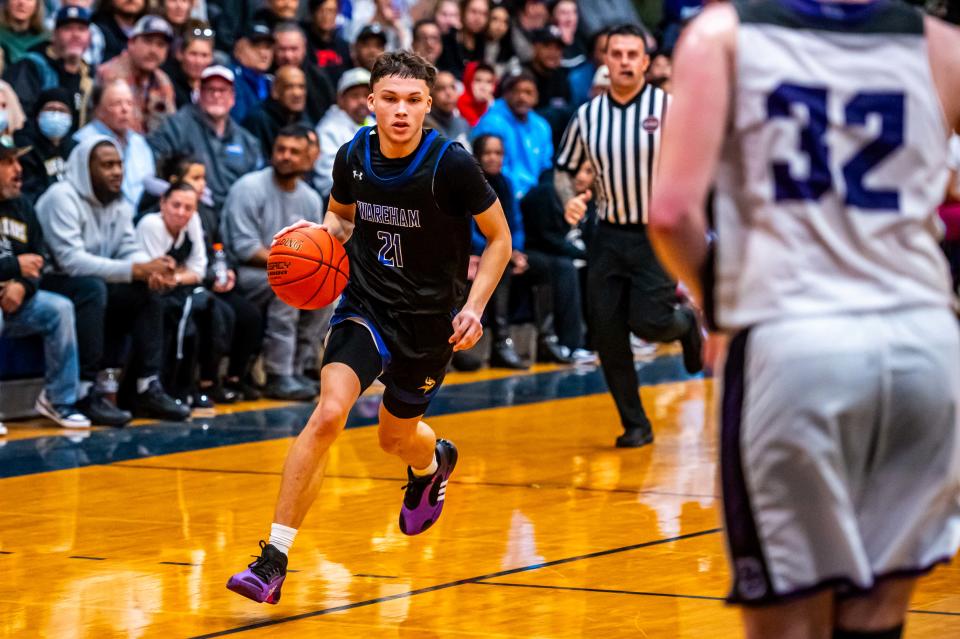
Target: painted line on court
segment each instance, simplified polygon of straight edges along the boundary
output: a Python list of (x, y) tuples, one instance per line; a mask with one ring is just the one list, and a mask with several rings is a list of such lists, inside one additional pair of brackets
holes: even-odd
[(715, 601), (724, 601), (724, 597), (716, 597), (700, 595), (690, 595), (670, 593), (664, 593), (597, 588), (547, 585), (537, 584), (518, 583), (483, 581), (476, 581), (476, 585), (540, 589), (609, 594), (632, 595), (637, 596), (658, 597), (691, 599)]
[(191, 637), (191, 639), (212, 639), (277, 625), (383, 603), (395, 600), (438, 591), (512, 575), (594, 558), (671, 543), (718, 533), (721, 528), (714, 528), (683, 535), (625, 546), (501, 571), (475, 577), (458, 580), (396, 594), (285, 617), (279, 617), (216, 632)]
[[(293, 437), (300, 432), (314, 408), (314, 403), (301, 403), (288, 406), (219, 415), (212, 418), (199, 418), (192, 422), (164, 422), (124, 429), (107, 429), (79, 432), (69, 438), (58, 435), (6, 441), (0, 449), (0, 478), (100, 465), (177, 453)], [(456, 414), (489, 409), (520, 406), (606, 393), (607, 388), (599, 369), (566, 368), (560, 370), (452, 385), (441, 392), (431, 404), (426, 417)], [(699, 379), (701, 375), (689, 375), (684, 371), (681, 355), (670, 355), (639, 365), (637, 382), (642, 386)], [(378, 396), (362, 396), (350, 414), (346, 427), (353, 428), (376, 424), (380, 400)]]
[[(597, 588), (521, 583), (484, 581), (474, 582), (477, 585), (511, 587), (535, 589), (541, 589), (608, 594), (615, 594), (637, 596), (674, 598), (725, 602), (725, 598), (701, 595), (680, 594)], [(910, 609), (906, 611), (911, 614), (918, 614), (952, 616), (960, 616), (960, 612), (933, 611)]]
[[(526, 484), (505, 482), (452, 480), (448, 483), (452, 485), (503, 488), (521, 488), (539, 490), (574, 490), (583, 492), (604, 493), (637, 494), (693, 499), (720, 499), (719, 495), (700, 493), (686, 493), (666, 491), (652, 489), (616, 488), (598, 488), (587, 486), (573, 486), (568, 484), (531, 482)], [(177, 471), (220, 474), (244, 474), (260, 476), (282, 476), (282, 471), (262, 471), (242, 469), (225, 469), (194, 467), (168, 466), (119, 462), (107, 465), (116, 468), (125, 468), (145, 470)], [(405, 477), (389, 477), (335, 474), (324, 474), (325, 479), (365, 480), (372, 481), (405, 483), (409, 480)]]

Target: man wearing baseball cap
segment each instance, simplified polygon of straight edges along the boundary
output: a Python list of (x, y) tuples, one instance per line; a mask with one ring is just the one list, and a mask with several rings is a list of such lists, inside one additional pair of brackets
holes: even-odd
[(361, 127), (372, 123), (366, 97), (370, 94), (370, 73), (367, 69), (356, 67), (345, 72), (339, 80), (337, 89), (338, 95), (336, 105), (332, 105), (316, 127), (320, 146), (320, 155), (315, 165), (317, 176), (315, 181), (325, 199), (329, 194), (333, 183), (332, 172), (336, 153), (342, 145), (350, 141)]
[(139, 133), (145, 134), (154, 130), (176, 110), (175, 91), (170, 78), (160, 67), (165, 62), (173, 37), (173, 30), (163, 17), (148, 15), (139, 19), (130, 35), (127, 48), (123, 53), (100, 66), (97, 73), (98, 83), (105, 85), (117, 80), (124, 80), (129, 84), (135, 95), (132, 128)]
[(353, 58), (355, 65), (371, 72), (378, 57), (385, 52), (387, 43), (387, 34), (379, 24), (374, 23), (364, 26), (358, 34), (353, 47)]
[(236, 77), (235, 86), (236, 100), (231, 115), (237, 122), (243, 122), (249, 113), (270, 96), (272, 79), (268, 72), (273, 62), (273, 47), (275, 39), (270, 27), (263, 23), (255, 22), (250, 24), (234, 46), (234, 56), (233, 71)]
[(91, 15), (86, 8), (75, 6), (63, 6), (54, 15), (55, 26), (49, 43), (43, 43), (33, 48), (17, 63), (8, 68), (4, 77), (14, 89), (25, 111), (32, 114), (41, 91), (57, 87), (66, 88), (72, 95), (72, 102), (69, 106), (77, 112), (73, 130), (86, 123), (88, 119), (87, 106), (93, 90), (94, 81), (92, 69), (83, 61), (83, 55), (90, 42), (90, 25)]
[(188, 155), (196, 157), (206, 166), (207, 185), (212, 195), (215, 210), (219, 213), (231, 185), (243, 175), (261, 167), (262, 160), (259, 141), (235, 121), (230, 114), (235, 102), (234, 73), (224, 66), (212, 65), (202, 72), (198, 103), (185, 105), (149, 136), (148, 141), (156, 156), (157, 164), (161, 166), (173, 156)]
[[(17, 146), (10, 136), (0, 136), (0, 335), (12, 338), (39, 334), (44, 338), (45, 372), (45, 386), (35, 405), (39, 412), (66, 428), (90, 428), (90, 420), (76, 409), (79, 386), (77, 337), (75, 329), (74, 308), (68, 299), (54, 293), (39, 290), (40, 276), (45, 263), (42, 230), (33, 207), (21, 194), (23, 173), (18, 158), (30, 149)], [(0, 423), (0, 436), (7, 431)]]

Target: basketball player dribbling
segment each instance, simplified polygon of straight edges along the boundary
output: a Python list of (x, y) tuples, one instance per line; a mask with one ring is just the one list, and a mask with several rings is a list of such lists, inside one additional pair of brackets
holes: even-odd
[[(724, 371), (721, 426), (721, 469), (725, 531), (733, 581), (729, 601), (742, 605), (746, 636), (758, 639), (896, 639), (902, 635), (908, 603), (919, 576), (957, 553), (960, 533), (960, 341), (946, 262), (939, 248), (934, 219), (947, 182), (947, 135), (960, 127), (960, 31), (895, 0), (844, 3), (809, 0), (750, 0), (710, 5), (681, 38), (674, 61), (674, 99), (667, 122), (650, 226), (657, 251), (672, 274), (696, 289), (720, 327), (732, 334)], [(710, 247), (703, 204), (711, 184), (715, 187), (716, 239)]]
[[(247, 569), (229, 578), (228, 588), (257, 602), (278, 603), (286, 572), (287, 556), (297, 531), (319, 492), (330, 447), (344, 428), (349, 411), (362, 392), (378, 378), (386, 384), (379, 416), (379, 442), (384, 451), (400, 457), (408, 466), (408, 480), (398, 522), (406, 535), (417, 535), (435, 523), (443, 508), (446, 485), (457, 461), (457, 450), (451, 442), (439, 438), (421, 418), (440, 387), (453, 352), (473, 347), (482, 334), (480, 317), (511, 256), (510, 233), (499, 201), (473, 158), (464, 148), (421, 126), (430, 107), (435, 68), (420, 57), (403, 51), (381, 55), (372, 71), (369, 103), (378, 125), (361, 129), (352, 141), (338, 151), (333, 171), (334, 183), (323, 227), (347, 245), (351, 277), (331, 322), (321, 373), (321, 396), (312, 417), (292, 445), (285, 464), (269, 542), (261, 542), (261, 554)], [(455, 309), (466, 291), (472, 218), (488, 241), (463, 309)], [(277, 233), (316, 225), (303, 220)]]

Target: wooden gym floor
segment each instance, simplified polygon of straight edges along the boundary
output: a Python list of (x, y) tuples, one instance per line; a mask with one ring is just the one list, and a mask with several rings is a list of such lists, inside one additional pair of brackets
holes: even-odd
[[(410, 539), (396, 525), (405, 469), (378, 449), (373, 424), (377, 397), (364, 398), (331, 455), (324, 491), (296, 540), (280, 605), (257, 605), (225, 590), (226, 577), (242, 568), (269, 529), (279, 473), (290, 439), (312, 408), (301, 404), (262, 403), (185, 425), (151, 424), (66, 437), (62, 431), (14, 423), (0, 455), (0, 637), (297, 637), (442, 639), (476, 637), (598, 638), (627, 637), (720, 639), (740, 636), (737, 612), (721, 603), (727, 580), (716, 493), (716, 428), (712, 413), (713, 383), (684, 375), (677, 355), (668, 353), (641, 365), (642, 391), (658, 436), (654, 446), (632, 451), (612, 448), (619, 424), (598, 370), (541, 368), (519, 376), (496, 371), (452, 376), (427, 420), (460, 448), (460, 461), (449, 487), (445, 513), (433, 530)], [(960, 569), (945, 566), (928, 578), (913, 602), (906, 637), (960, 637)]]

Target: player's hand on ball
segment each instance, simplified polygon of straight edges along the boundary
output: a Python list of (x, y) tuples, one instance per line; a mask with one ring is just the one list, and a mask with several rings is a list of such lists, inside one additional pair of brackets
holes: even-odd
[(454, 333), (449, 339), (449, 343), (454, 344), (454, 352), (468, 350), (477, 344), (483, 332), (479, 314), (471, 310), (465, 309), (455, 316), (452, 322)]
[(329, 229), (326, 225), (302, 219), (282, 229), (274, 235), (273, 239), (274, 243), (284, 235), (292, 231), (308, 228), (319, 228), (329, 232)]
[(566, 204), (564, 211), (564, 218), (566, 222), (572, 226), (577, 225), (582, 220), (586, 213), (588, 204), (592, 197), (592, 191), (589, 189), (584, 192), (570, 199)]

